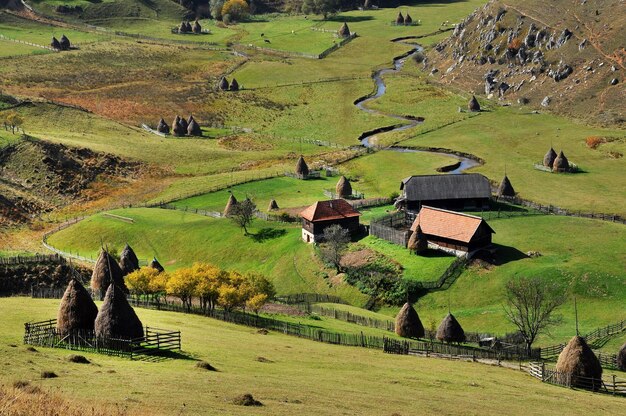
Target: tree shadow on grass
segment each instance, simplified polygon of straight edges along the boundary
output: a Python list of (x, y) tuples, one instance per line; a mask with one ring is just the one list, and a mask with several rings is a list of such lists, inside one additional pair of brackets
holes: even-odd
[(150, 353), (139, 354), (133, 357), (135, 359), (141, 361), (156, 362), (160, 362), (170, 360), (180, 360), (197, 361), (199, 360), (186, 353), (182, 351), (158, 350), (153, 351), (148, 352)]
[(514, 247), (506, 246), (498, 244), (493, 244), (494, 248), (496, 249), (494, 257), (495, 262), (493, 263), (499, 266), (507, 263), (524, 259), (529, 258), (529, 256)]
[(254, 234), (250, 234), (250, 237), (256, 242), (263, 242), (271, 239), (275, 239), (283, 236), (288, 232), (284, 229), (279, 229), (268, 227), (269, 228), (264, 228), (260, 230)]
[(367, 21), (373, 20), (375, 18), (372, 16), (348, 16), (340, 15), (342, 16), (336, 15), (338, 16), (329, 16), (326, 20), (320, 19), (314, 19), (317, 21), (326, 21), (344, 23)]

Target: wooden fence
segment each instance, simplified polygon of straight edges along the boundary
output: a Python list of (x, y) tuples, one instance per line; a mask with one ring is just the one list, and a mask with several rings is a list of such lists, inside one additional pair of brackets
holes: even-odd
[(399, 212), (378, 219), (372, 220), (370, 226), (370, 234), (402, 247), (406, 247), (410, 236), (410, 232), (404, 212)]
[(61, 264), (65, 264), (66, 262), (65, 258), (60, 255), (55, 253), (50, 255), (44, 254), (37, 254), (29, 256), (0, 257), (0, 265), (3, 266), (19, 265), (34, 264), (43, 264), (48, 263)]
[(368, 198), (370, 199), (354, 200), (349, 200), (347, 201), (352, 207), (356, 209), (374, 207), (382, 206), (390, 204), (394, 201), (390, 198)]
[[(599, 328), (583, 336), (586, 342), (593, 348), (598, 348), (602, 346), (605, 341), (612, 337), (621, 333), (626, 330), (626, 318), (625, 320)], [(543, 359), (551, 359), (557, 356), (562, 352), (566, 345), (567, 344), (562, 343), (546, 347), (540, 348), (540, 357)], [(612, 365), (613, 361), (616, 368), (616, 356), (614, 361), (610, 354), (604, 354), (604, 362)]]
[(537, 362), (530, 362), (528, 369), (529, 374), (543, 382), (562, 386), (570, 388), (577, 387), (588, 389), (594, 391), (626, 396), (626, 379), (614, 375), (603, 375), (601, 379), (578, 376), (574, 376), (570, 373), (559, 372), (554, 369), (548, 368), (545, 363)]
[(458, 345), (442, 343), (433, 341), (409, 340), (397, 340), (384, 337), (383, 342), (383, 350), (385, 353), (406, 355), (423, 355), (454, 359), (469, 359), (474, 360), (481, 359), (485, 359), (501, 361), (515, 361), (526, 358), (525, 353), (523, 348), (496, 349), (488, 349), (463, 345)]

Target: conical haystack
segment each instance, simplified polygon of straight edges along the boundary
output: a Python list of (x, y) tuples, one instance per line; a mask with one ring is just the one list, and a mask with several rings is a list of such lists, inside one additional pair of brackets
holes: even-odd
[(195, 120), (196, 119), (192, 119), (190, 123), (188, 124), (187, 131), (188, 135), (193, 136), (202, 136), (202, 131), (199, 125)]
[(505, 175), (497, 191), (497, 196), (501, 197), (502, 196), (507, 196), (511, 197), (515, 196), (515, 191), (510, 181), (506, 175)]
[(371, 7), (371, 0), (365, 0), (363, 8), (366, 9), (370, 9)]
[(199, 20), (196, 20), (193, 25), (192, 29), (193, 33), (198, 34), (199, 34), (202, 32), (202, 28), (198, 21)]
[(480, 112), (481, 110), (480, 104), (479, 103), (475, 96), (472, 96), (472, 97), (468, 104), (468, 110), (472, 112)]
[(75, 330), (93, 330), (95, 320), (98, 314), (98, 310), (90, 295), (81, 283), (75, 279), (71, 279), (61, 300), (57, 316), (57, 330), (60, 335), (63, 336)]
[(187, 27), (185, 23), (186, 22), (181, 22), (180, 26), (179, 24), (178, 32), (181, 33), (187, 33)]
[(557, 155), (553, 148), (551, 147), (544, 157), (543, 161), (543, 165), (546, 167), (552, 168), (552, 167), (557, 156)]
[(341, 37), (346, 38), (350, 36), (350, 30), (347, 24), (347, 23), (344, 22), (340, 28), (338, 32), (338, 36)]
[(68, 50), (72, 47), (71, 46), (69, 39), (64, 35), (63, 34), (60, 40), (60, 45), (62, 50)]
[(238, 204), (237, 200), (231, 192), (228, 201), (222, 214), (226, 217), (230, 216), (234, 207), (234, 206)]
[(568, 343), (560, 354), (557, 362), (556, 369), (560, 373), (561, 382), (569, 382), (571, 386), (596, 390), (600, 387), (600, 383), (603, 370), (598, 359), (582, 337), (576, 335)]
[(617, 363), (618, 369), (622, 371), (626, 371), (626, 342), (621, 348), (617, 356)]
[(450, 343), (454, 342), (458, 343), (465, 342), (466, 339), (464, 331), (459, 323), (455, 317), (450, 313), (448, 314), (441, 323), (438, 329), (436, 334), (436, 338), (440, 341)]
[(174, 136), (180, 137), (185, 136), (187, 132), (186, 127), (183, 127), (183, 124), (180, 122), (182, 121), (177, 115), (178, 120), (174, 125), (173, 123), (173, 128), (172, 133), (173, 131)]
[(564, 154), (561, 150), (559, 154), (554, 161), (552, 166), (552, 170), (555, 172), (565, 172), (569, 170), (569, 162), (565, 155)]
[(187, 33), (188, 33), (192, 32), (192, 26), (189, 21), (187, 21), (183, 24), (185, 24), (185, 29)]
[(123, 291), (128, 292), (123, 279), (123, 273), (117, 262), (106, 250), (102, 249), (94, 267), (92, 274), (90, 285), (93, 291), (100, 294), (100, 298), (102, 299), (104, 293), (112, 282), (120, 287)]
[(56, 50), (61, 50), (61, 46), (60, 42), (55, 38), (57, 37), (53, 37), (50, 45), (51, 47), (52, 48)]
[(152, 261), (149, 263), (149, 267), (154, 269), (161, 273), (162, 271), (163, 273), (164, 269), (162, 265), (160, 264), (156, 258), (157, 257), (153, 257)]
[(417, 228), (411, 235), (408, 241), (407, 246), (408, 249), (417, 253), (417, 254), (421, 254), (425, 252), (428, 248), (428, 243), (427, 239), (422, 231), (422, 230), (418, 223)]
[(272, 211), (280, 209), (275, 199), (272, 199), (269, 204), (268, 209), (268, 211)]
[(348, 197), (352, 195), (352, 188), (350, 183), (346, 177), (345, 176), (341, 176), (337, 184), (336, 185), (336, 197), (339, 198)]
[(230, 91), (237, 91), (239, 90), (239, 86), (238, 82), (234, 77), (230, 85)]
[(404, 25), (410, 25), (414, 22), (413, 21), (410, 15), (407, 13), (404, 19)]
[(186, 134), (188, 128), (188, 124), (187, 120), (182, 117), (181, 117), (179, 121), (179, 124), (184, 131), (185, 133), (182, 134)]
[(113, 284), (108, 288), (103, 302), (95, 320), (95, 333), (98, 338), (113, 338), (132, 339), (144, 337), (143, 326), (133, 309), (128, 302), (126, 296), (120, 289)]
[(425, 336), (424, 328), (418, 315), (412, 305), (406, 302), (396, 317), (395, 326), (395, 331), (398, 336), (409, 338), (420, 338)]
[(158, 124), (157, 129), (158, 132), (166, 134), (169, 134), (170, 130), (170, 128), (163, 118), (161, 118)]
[(297, 162), (296, 167), (296, 174), (302, 177), (302, 178), (306, 178), (309, 174), (309, 169), (302, 155), (300, 157)]
[(401, 12), (399, 12), (395, 22), (398, 25), (403, 25), (404, 23), (404, 17)]
[(226, 78), (222, 77), (218, 85), (219, 89), (225, 91), (229, 89), (229, 84)]
[(126, 244), (120, 255), (120, 262), (119, 264), (124, 276), (140, 268), (138, 259), (133, 249), (127, 244)]
[(193, 115), (190, 114), (189, 119), (188, 117), (187, 122), (188, 126), (193, 120), (195, 120), (193, 116)]

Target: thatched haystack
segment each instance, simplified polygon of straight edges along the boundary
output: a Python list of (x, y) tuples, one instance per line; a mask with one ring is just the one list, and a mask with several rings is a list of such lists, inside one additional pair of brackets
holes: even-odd
[(91, 279), (90, 286), (95, 293), (99, 293), (101, 300), (110, 283), (114, 283), (121, 288), (124, 292), (128, 292), (123, 279), (123, 272), (115, 259), (104, 249), (102, 249), (93, 270)]
[(132, 339), (144, 337), (143, 327), (142, 323), (137, 316), (134, 310), (128, 302), (126, 296), (121, 289), (112, 283), (107, 290), (104, 301), (96, 318), (94, 327), (96, 336), (102, 338), (113, 338)]
[(163, 118), (161, 118), (158, 124), (157, 129), (158, 132), (166, 134), (169, 134), (170, 130), (170, 128)]
[(511, 197), (515, 196), (516, 193), (510, 181), (507, 176), (508, 175), (505, 175), (497, 191), (497, 196), (501, 197), (503, 196), (507, 196)]
[(268, 209), (268, 211), (272, 211), (280, 209), (275, 199), (272, 199), (269, 204)]
[(60, 42), (61, 50), (66, 50), (64, 51), (70, 50), (71, 47), (70, 40), (63, 34), (61, 38), (60, 37)]
[(352, 189), (351, 185), (349, 181), (346, 177), (342, 175), (336, 185), (336, 197), (339, 198), (348, 197), (352, 195)]
[(458, 343), (465, 342), (466, 339), (464, 331), (459, 323), (455, 317), (450, 313), (448, 314), (441, 323), (437, 330), (436, 337), (439, 341), (450, 343), (454, 342)]
[(552, 168), (554, 162), (557, 157), (557, 155), (553, 148), (551, 147), (544, 157), (543, 161), (543, 165), (546, 167)]
[(188, 128), (188, 124), (187, 120), (182, 117), (181, 117), (179, 121), (180, 126), (181, 126), (184, 131), (183, 135), (186, 134)]
[(411, 304), (406, 302), (396, 317), (395, 326), (395, 331), (398, 336), (409, 338), (420, 338), (425, 336), (424, 328), (420, 319), (417, 313)]
[(309, 174), (309, 169), (302, 155), (301, 155), (297, 162), (296, 167), (296, 174), (302, 177), (302, 178), (306, 178)]
[(482, 110), (481, 109), (480, 105), (475, 96), (472, 96), (472, 97), (468, 104), (468, 110), (472, 112), (479, 112)]
[(421, 228), (418, 223), (417, 228), (411, 235), (408, 241), (407, 246), (408, 249), (415, 252), (415, 253), (420, 254), (424, 253), (428, 248), (428, 242)]
[[(561, 377), (568, 377), (572, 387), (576, 387), (597, 390), (600, 386), (600, 382), (602, 375), (602, 368), (598, 359), (582, 337), (576, 335), (568, 343), (559, 356), (556, 367), (556, 370), (561, 373)], [(564, 382), (567, 380), (560, 380)]]
[(569, 171), (569, 162), (565, 155), (564, 154), (561, 150), (559, 154), (556, 158), (553, 163), (552, 168), (553, 172), (565, 172)]
[(364, 9), (366, 10), (371, 8), (371, 0), (365, 0), (363, 8)]
[(187, 122), (188, 126), (190, 124), (192, 120), (195, 120), (193, 116), (193, 115), (190, 114), (189, 119), (188, 117)]
[(75, 279), (71, 279), (61, 300), (57, 316), (57, 330), (60, 335), (65, 335), (74, 330), (94, 330), (94, 322), (98, 314), (98, 310), (90, 295), (81, 283)]
[(398, 25), (403, 25), (404, 23), (404, 17), (401, 12), (399, 12), (395, 22), (397, 26)]
[(133, 249), (127, 244), (126, 244), (120, 255), (120, 260), (119, 264), (123, 274), (125, 276), (140, 268), (138, 259)]
[(61, 46), (60, 42), (55, 38), (57, 37), (53, 37), (50, 45), (51, 47), (52, 48), (56, 50), (61, 50)]
[(164, 269), (162, 265), (160, 264), (156, 258), (157, 257), (153, 257), (152, 261), (149, 263), (149, 267), (154, 269), (158, 271), (160, 273), (164, 271)]
[(175, 123), (173, 123), (172, 131), (174, 136), (179, 137), (185, 136), (187, 132), (186, 127), (183, 127), (183, 125), (182, 120), (178, 115), (175, 120)]
[(234, 77), (230, 85), (230, 91), (237, 91), (239, 90), (239, 86), (238, 82)]
[(225, 207), (223, 214), (226, 217), (230, 216), (231, 213), (234, 207), (234, 206), (238, 204), (237, 200), (231, 192), (228, 201)]
[(195, 21), (192, 28), (193, 33), (198, 34), (199, 34), (202, 32), (202, 28), (198, 21), (199, 20), (195, 20)]
[(192, 32), (192, 26), (190, 22), (188, 21), (186, 21), (185, 24), (186, 28), (186, 32), (188, 33)]
[(199, 125), (195, 120), (196, 119), (191, 119), (191, 121), (188, 125), (187, 130), (188, 135), (193, 136), (202, 136), (202, 131)]
[(187, 33), (187, 27), (184, 21), (180, 23), (178, 30), (179, 33)]
[(338, 36), (344, 38), (346, 38), (350, 36), (350, 30), (346, 22), (344, 22), (340, 28), (338, 32)]
[(413, 21), (410, 15), (409, 16), (408, 12), (404, 19), (404, 25), (410, 25), (414, 22)]
[(226, 91), (229, 89), (229, 85), (228, 80), (224, 77), (222, 77), (218, 85), (219, 89)]
[(617, 363), (618, 369), (622, 371), (626, 371), (626, 342), (621, 348), (617, 355)]

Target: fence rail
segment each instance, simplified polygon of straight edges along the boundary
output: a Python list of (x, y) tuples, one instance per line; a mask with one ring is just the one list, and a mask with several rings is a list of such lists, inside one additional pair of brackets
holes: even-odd
[[(585, 340), (592, 348), (596, 347), (596, 348), (600, 347), (609, 338), (622, 333), (626, 330), (626, 319), (619, 322), (605, 326), (605, 327), (598, 328), (583, 336)], [(543, 359), (550, 359), (556, 357), (562, 352), (566, 345), (562, 343), (546, 347), (540, 348), (540, 357)], [(612, 363), (612, 359), (610, 355), (604, 353), (606, 364)], [(615, 356), (615, 358), (615, 368), (617, 365)]]
[(0, 265), (5, 266), (18, 265), (35, 264), (50, 263), (61, 264), (65, 264), (66, 262), (65, 258), (61, 255), (54, 253), (56, 254), (37, 254), (30, 256), (22, 256), (4, 257), (0, 257)]
[(557, 371), (553, 369), (548, 368), (545, 363), (536, 362), (529, 363), (528, 371), (531, 376), (544, 382), (571, 388), (576, 387), (588, 389), (594, 391), (607, 393), (615, 395), (622, 395), (626, 396), (626, 379), (614, 375), (603, 375), (602, 378), (595, 378), (585, 377)]

